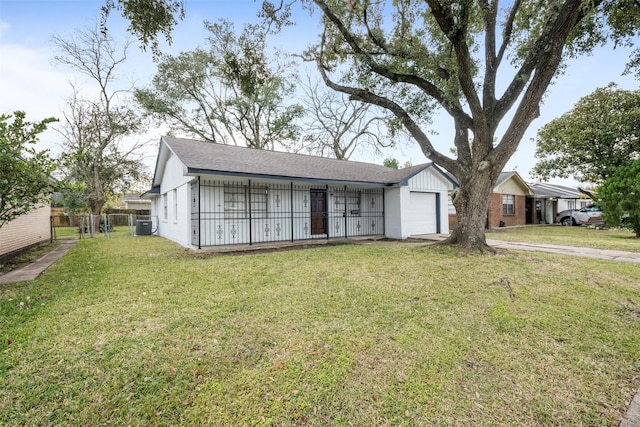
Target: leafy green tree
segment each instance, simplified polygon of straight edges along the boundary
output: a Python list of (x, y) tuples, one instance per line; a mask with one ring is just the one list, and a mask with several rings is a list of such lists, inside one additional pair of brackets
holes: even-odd
[[(484, 228), (490, 193), (501, 171), (518, 147), (527, 128), (539, 114), (541, 102), (550, 84), (571, 58), (591, 52), (594, 47), (609, 42), (616, 45), (632, 45), (638, 38), (640, 27), (640, 9), (634, 0), (515, 0), (501, 8), (498, 0), (424, 0), (373, 1), (369, 0), (299, 0), (304, 6), (320, 11), (323, 27), (319, 42), (305, 53), (307, 59), (316, 61), (318, 70), (328, 87), (348, 95), (350, 99), (379, 106), (391, 113), (420, 146), (426, 157), (455, 176), (460, 186), (454, 205), (457, 212), (457, 222), (446, 243), (458, 243), (468, 250), (481, 251), (487, 250)], [(443, 110), (451, 117), (455, 131), (452, 144), (457, 149), (454, 157), (435, 149), (429, 130), (430, 119), (435, 109)], [(283, 1), (263, 1), (261, 14), (283, 25), (293, 21), (290, 8)], [(128, 18), (142, 30), (137, 33), (143, 42), (161, 30), (158, 23), (144, 14), (128, 14)], [(176, 2), (160, 1), (168, 7)], [(506, 120), (502, 130), (498, 133), (498, 127)], [(633, 59), (637, 61), (637, 49)]]
[(636, 238), (640, 238), (640, 157), (634, 161), (620, 167), (607, 178), (598, 190), (599, 205), (601, 205), (603, 218), (607, 224), (614, 226), (619, 226), (623, 222), (631, 228), (635, 233)]
[(620, 167), (629, 163), (640, 156), (640, 90), (617, 90), (614, 84), (596, 91), (580, 100), (572, 110), (542, 127), (538, 132), (536, 156), (539, 160), (534, 169), (534, 173), (543, 179), (554, 177), (567, 178), (571, 176), (582, 182), (600, 183), (612, 175)]
[(383, 162), (383, 166), (393, 169), (399, 169), (399, 163), (397, 159), (393, 158), (386, 158)]
[(126, 190), (140, 175), (144, 168), (141, 158), (140, 149), (144, 143), (124, 141), (127, 137), (134, 137), (142, 128), (142, 120), (126, 98), (126, 90), (112, 89), (113, 83), (117, 80), (116, 71), (126, 60), (128, 43), (119, 47), (110, 36), (96, 28), (86, 28), (77, 31), (71, 39), (53, 38), (59, 54), (54, 57), (56, 62), (70, 67), (89, 78), (97, 89), (96, 98), (88, 99), (81, 96), (76, 86), (72, 85), (73, 93), (68, 102), (60, 132), (64, 138), (61, 165), (67, 185), (64, 194), (68, 204), (79, 210), (83, 204), (94, 214), (100, 214), (103, 206), (110, 196)]
[(200, 49), (162, 58), (150, 88), (137, 90), (134, 95), (142, 107), (151, 115), (160, 121), (168, 123), (172, 128), (213, 142), (239, 144), (246, 143), (249, 147), (263, 149), (274, 149), (276, 145), (287, 145), (297, 139), (298, 131), (295, 121), (303, 112), (302, 107), (288, 101), (293, 95), (294, 87), (290, 64), (276, 59), (270, 59), (267, 54), (266, 38), (269, 29), (259, 25), (247, 25), (240, 35), (236, 36), (233, 24), (225, 19), (215, 24), (205, 23), (210, 34), (208, 50)]
[(19, 216), (25, 214), (47, 199), (52, 188), (52, 180), (50, 175), (56, 166), (55, 161), (50, 158), (48, 150), (38, 151), (32, 146), (38, 141), (39, 135), (47, 129), (48, 124), (58, 120), (54, 118), (48, 118), (36, 123), (25, 121), (26, 114), (21, 111), (16, 111), (12, 114), (0, 114), (0, 227)]

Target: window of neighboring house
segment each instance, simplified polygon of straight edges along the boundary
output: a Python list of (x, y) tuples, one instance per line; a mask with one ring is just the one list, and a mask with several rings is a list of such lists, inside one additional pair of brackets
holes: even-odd
[(503, 211), (503, 215), (514, 215), (515, 213), (515, 197), (514, 195), (510, 195), (504, 194), (502, 197)]
[(165, 193), (162, 195), (163, 207), (163, 219), (166, 220), (168, 219), (168, 208), (167, 193)]
[(178, 216), (178, 208), (177, 193), (177, 189), (174, 189), (173, 192), (174, 216), (174, 220), (176, 220), (177, 222)]

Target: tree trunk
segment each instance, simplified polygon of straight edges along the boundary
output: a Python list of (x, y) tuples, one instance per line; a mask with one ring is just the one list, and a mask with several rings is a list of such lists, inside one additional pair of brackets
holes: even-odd
[(101, 218), (101, 211), (106, 201), (102, 200), (94, 200), (90, 201), (90, 206), (93, 217), (94, 225), (96, 232), (98, 232), (100, 228)]
[(458, 244), (468, 251), (482, 253), (486, 251), (495, 252), (486, 242), (485, 233), (490, 198), (495, 180), (492, 176), (491, 170), (476, 171), (473, 177), (470, 173), (464, 180), (460, 180), (460, 187), (452, 195), (452, 200), (456, 210), (456, 221), (449, 238), (445, 240), (442, 244)]

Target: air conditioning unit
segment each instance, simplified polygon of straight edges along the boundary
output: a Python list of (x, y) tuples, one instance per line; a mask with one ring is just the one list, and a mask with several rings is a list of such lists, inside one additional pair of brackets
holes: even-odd
[(136, 223), (136, 235), (140, 236), (147, 235), (152, 235), (152, 221), (150, 220), (137, 220)]

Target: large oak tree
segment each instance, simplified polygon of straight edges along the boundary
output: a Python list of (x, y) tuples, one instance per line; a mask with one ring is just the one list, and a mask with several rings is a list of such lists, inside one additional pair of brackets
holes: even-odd
[[(307, 57), (316, 61), (326, 84), (333, 89), (349, 95), (351, 99), (379, 106), (391, 112), (420, 146), (425, 156), (453, 174), (461, 185), (453, 200), (457, 213), (457, 222), (447, 242), (460, 244), (467, 249), (481, 251), (487, 248), (484, 227), (490, 193), (499, 174), (519, 145), (526, 130), (539, 113), (542, 99), (554, 77), (560, 72), (568, 59), (589, 52), (596, 46), (608, 42), (630, 45), (637, 39), (640, 27), (640, 8), (636, 0), (515, 0), (502, 4), (497, 0), (299, 0), (304, 4), (321, 12), (323, 31), (317, 44), (307, 52)], [(155, 1), (153, 10), (138, 14), (134, 6), (144, 3), (138, 0), (110, 0), (106, 5), (120, 10), (132, 23), (132, 29), (143, 42), (153, 42), (157, 33), (170, 31), (185, 4), (180, 0)], [(428, 118), (435, 107), (446, 111), (453, 120), (455, 157), (436, 150), (429, 133)], [(279, 22), (296, 21), (286, 3), (263, 1), (262, 14)]]

